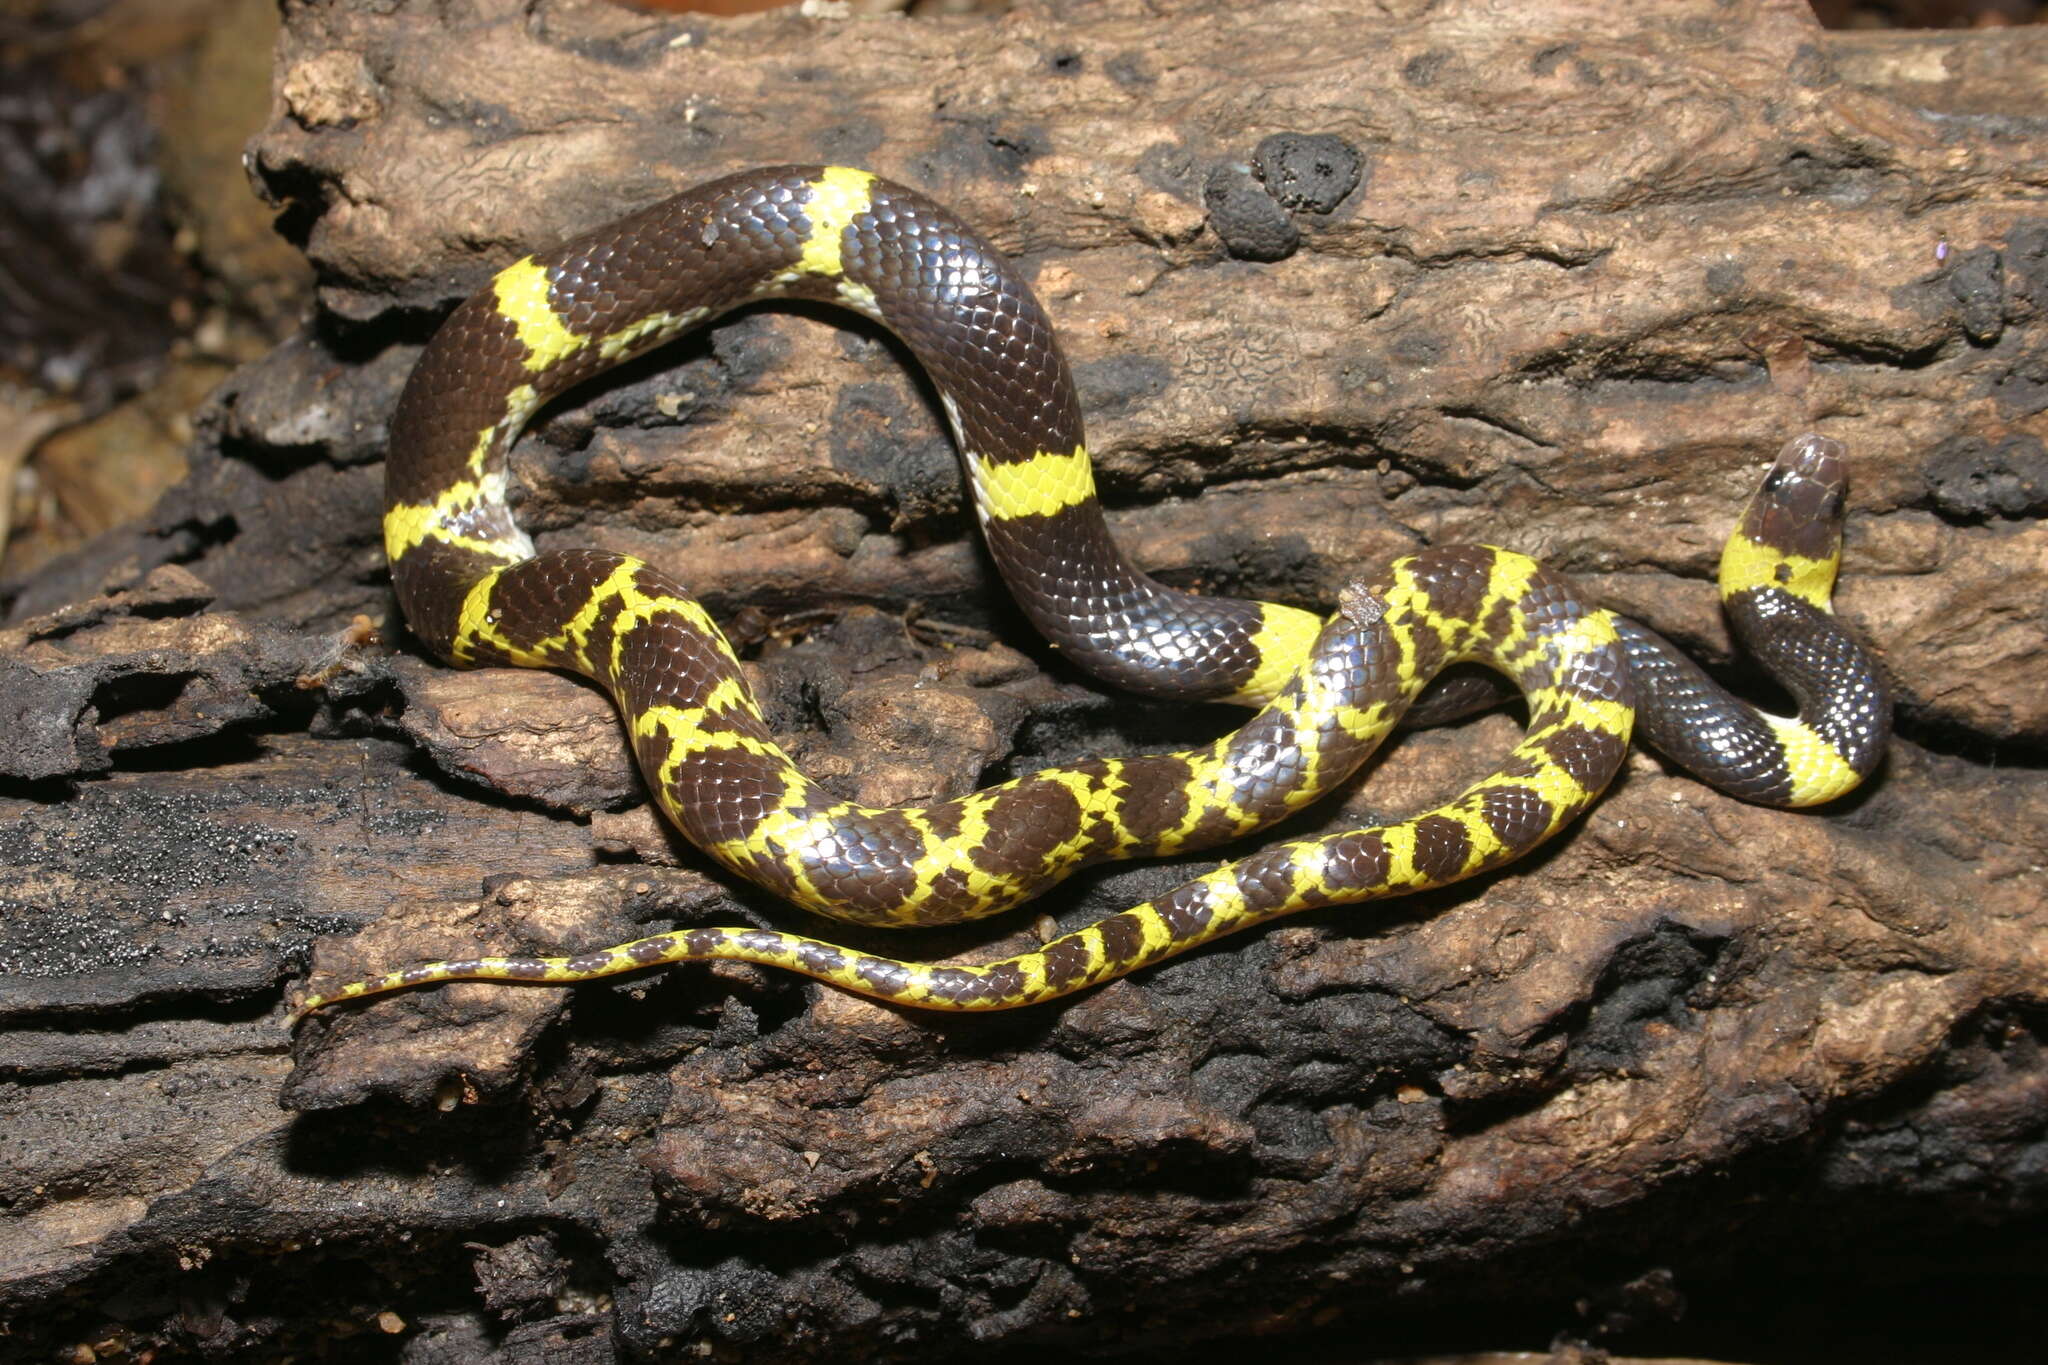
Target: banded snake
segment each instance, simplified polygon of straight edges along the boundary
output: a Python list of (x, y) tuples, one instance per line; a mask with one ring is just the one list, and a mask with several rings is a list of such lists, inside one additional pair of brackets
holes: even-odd
[[(447, 318), (406, 383), (391, 426), (384, 529), (395, 589), (412, 631), (451, 663), (562, 668), (594, 679), (614, 695), (655, 801), (692, 842), (728, 869), (817, 913), (863, 925), (948, 924), (1004, 911), (1093, 861), (1204, 848), (1261, 829), (1324, 794), (1355, 771), (1444, 667), (1477, 660), (1512, 679), (1530, 710), (1527, 732), (1500, 768), (1443, 806), (1393, 824), (1277, 844), (1026, 953), (977, 967), (896, 961), (775, 929), (697, 927), (568, 957), (480, 957), (416, 966), (302, 996), (292, 1019), (338, 1001), (444, 979), (573, 982), (690, 959), (769, 963), (902, 1005), (957, 1010), (1007, 1008), (1060, 997), (1283, 914), (1443, 885), (1507, 863), (1554, 835), (1593, 802), (1620, 767), (1635, 722), (1665, 755), (1719, 789), (1765, 805), (1808, 806), (1847, 792), (1877, 765), (1889, 737), (1889, 701), (1880, 670), (1830, 615), (1846, 480), (1840, 445), (1813, 435), (1787, 445), (1724, 548), (1720, 579), (1725, 608), (1747, 648), (1800, 703), (1796, 718), (1774, 717), (1736, 699), (1654, 632), (1583, 602), (1569, 583), (1522, 554), (1476, 545), (1426, 549), (1347, 589), (1329, 621), (1287, 606), (1178, 592), (1126, 563), (1097, 502), (1075, 389), (1048, 319), (1010, 265), (946, 211), (911, 191), (843, 166), (750, 170), (700, 186), (505, 270)], [(594, 549), (537, 553), (507, 504), (506, 450), (546, 399), (742, 304), (765, 298), (827, 299), (875, 319), (905, 341), (942, 395), (993, 561), (1031, 620), (1065, 656), (1099, 677), (1150, 697), (1227, 699), (1259, 708), (1236, 732), (1196, 751), (1060, 765), (930, 807), (872, 810), (838, 799), (799, 773), (776, 745), (725, 637), (676, 581), (643, 562)]]

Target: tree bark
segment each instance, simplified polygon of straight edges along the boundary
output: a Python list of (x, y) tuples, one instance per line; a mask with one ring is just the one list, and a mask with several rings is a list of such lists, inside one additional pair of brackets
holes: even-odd
[[(1158, 1350), (1251, 1333), (1376, 1330), (1372, 1349), (1478, 1346), (1531, 1330), (1707, 1347), (1754, 1345), (1729, 1303), (1827, 1255), (1818, 1298), (1847, 1295), (1873, 1338), (1913, 1339), (1902, 1285), (1980, 1255), (2038, 1279), (2047, 1017), (2048, 528), (2047, 135), (2031, 115), (2048, 61), (2040, 33), (1828, 35), (1799, 4), (1030, 3), (982, 20), (658, 17), (568, 0), (420, 8), (341, 0), (288, 9), (273, 122), (250, 145), (251, 171), (319, 272), (322, 311), (298, 339), (235, 376), (199, 414), (192, 473), (152, 517), (8, 593), (0, 686), (0, 1320), (44, 1354), (76, 1343), (375, 1359), (962, 1358), (988, 1347)], [(1480, 539), (1534, 553), (1738, 677), (1710, 586), (1718, 548), (1769, 453), (1808, 428), (1845, 441), (1856, 481), (1841, 610), (1897, 679), (1903, 739), (1871, 788), (1817, 814), (1741, 807), (1636, 754), (1617, 788), (1552, 850), (1479, 884), (1372, 909), (1311, 914), (1055, 1006), (978, 1020), (899, 1012), (751, 967), (689, 968), (572, 992), (463, 984), (391, 997), (284, 1032), (281, 994), (309, 965), (340, 976), (477, 951), (574, 951), (680, 923), (815, 924), (719, 876), (648, 813), (607, 699), (551, 674), (449, 671), (409, 650), (389, 598), (378, 531), (383, 424), (413, 357), (443, 311), (516, 256), (721, 172), (814, 159), (861, 164), (945, 201), (1026, 266), (1075, 366), (1113, 527), (1133, 558), (1178, 585), (1328, 608), (1345, 581), (1418, 544)], [(806, 769), (862, 801), (914, 801), (1052, 761), (1203, 740), (1233, 719), (1107, 696), (1033, 640), (986, 570), (935, 403), (894, 342), (849, 316), (781, 308), (736, 315), (556, 404), (513, 452), (523, 520), (543, 547), (601, 545), (670, 565), (745, 637), (770, 720)], [(1338, 829), (1423, 806), (1507, 751), (1514, 719), (1403, 737), (1367, 777), (1287, 831)], [(1184, 859), (1092, 875), (1043, 906), (1070, 927), (1160, 892), (1208, 863)], [(900, 955), (994, 957), (1036, 941), (1017, 918), (923, 936), (827, 935)], [(1279, 193), (1306, 135), (1338, 139), (1362, 172), (1326, 209)], [(1687, 1327), (1629, 1338), (1692, 1294)], [(2034, 1314), (2024, 1282), (1993, 1324)]]

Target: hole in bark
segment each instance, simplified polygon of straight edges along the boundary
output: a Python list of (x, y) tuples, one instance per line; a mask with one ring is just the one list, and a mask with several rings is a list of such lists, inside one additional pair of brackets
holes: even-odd
[(92, 703), (98, 714), (103, 732), (114, 729), (113, 722), (139, 712), (163, 712), (175, 705), (198, 675), (191, 672), (173, 673), (138, 673), (113, 678), (94, 691)]

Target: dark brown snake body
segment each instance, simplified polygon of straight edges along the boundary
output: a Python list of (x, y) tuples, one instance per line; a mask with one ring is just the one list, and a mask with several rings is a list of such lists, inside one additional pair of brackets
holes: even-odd
[[(772, 930), (697, 928), (565, 959), (478, 958), (389, 973), (302, 1000), (300, 1014), (336, 1000), (444, 978), (574, 981), (660, 963), (720, 957), (776, 964), (886, 999), (933, 1008), (1006, 1008), (1071, 992), (1283, 913), (1445, 884), (1517, 858), (1571, 821), (1617, 772), (1638, 714), (1662, 751), (1712, 784), (1766, 804), (1811, 805), (1851, 788), (1882, 756), (1890, 711), (1877, 668), (1829, 615), (1845, 487), (1839, 446), (1815, 436), (1788, 445), (1723, 552), (1722, 597), (1747, 647), (1797, 696), (1799, 718), (1772, 717), (1738, 701), (1652, 632), (1583, 604), (1567, 582), (1512, 551), (1470, 546), (1424, 550), (1351, 590), (1328, 623), (1288, 606), (1188, 594), (1157, 583), (1122, 559), (1096, 501), (1075, 391), (1048, 320), (1010, 265), (937, 205), (857, 170), (814, 167), (755, 170), (699, 187), (505, 271), (452, 315), (419, 361), (393, 417), (385, 533), (399, 600), (415, 633), (453, 663), (566, 668), (613, 691), (656, 800), (692, 841), (729, 868), (819, 913), (880, 926), (946, 923), (997, 912), (1100, 859), (1205, 847), (1269, 825), (1348, 777), (1445, 666), (1475, 660), (1506, 674), (1528, 700), (1530, 727), (1503, 767), (1445, 806), (1397, 824), (1280, 844), (1018, 958), (975, 968), (899, 962)], [(1114, 683), (1158, 697), (1231, 699), (1261, 708), (1244, 727), (1203, 750), (1064, 765), (931, 807), (873, 810), (838, 800), (799, 774), (776, 745), (723, 636), (680, 586), (647, 564), (598, 550), (535, 552), (506, 503), (505, 450), (546, 398), (738, 305), (769, 297), (830, 299), (880, 321), (904, 340), (936, 384), (962, 452), (991, 555), (1029, 617), (1068, 658)]]

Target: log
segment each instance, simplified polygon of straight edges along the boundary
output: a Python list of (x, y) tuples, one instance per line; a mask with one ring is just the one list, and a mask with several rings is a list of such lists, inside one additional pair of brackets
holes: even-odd
[[(2038, 775), (2048, 733), (2048, 345), (2048, 136), (2017, 116), (2048, 70), (2039, 33), (1831, 35), (1791, 0), (1503, 6), (1024, 0), (995, 19), (653, 16), (584, 0), (416, 8), (345, 0), (288, 9), (271, 123), (250, 144), (251, 173), (318, 272), (321, 314), (198, 413), (191, 475), (142, 523), (0, 594), (0, 1315), (26, 1359), (81, 1349), (381, 1359), (957, 1359), (992, 1349), (1163, 1350), (1282, 1333), (1365, 1356), (1570, 1340), (1735, 1357), (1803, 1339), (1950, 1350), (1969, 1333), (1914, 1286), (1990, 1265), (2017, 1289), (1970, 1299), (1977, 1341), (2036, 1319), (2048, 1015), (2048, 793)], [(758, 163), (860, 163), (949, 203), (1024, 265), (1074, 361), (1113, 527), (1133, 558), (1180, 586), (1327, 607), (1348, 579), (1417, 544), (1481, 538), (1539, 555), (1739, 680), (1711, 587), (1714, 557), (1764, 458), (1802, 429), (1844, 440), (1856, 479), (1842, 612), (1897, 679), (1903, 736), (1875, 785), (1816, 814), (1741, 807), (1639, 754), (1589, 819), (1504, 876), (1363, 911), (1319, 911), (1051, 1007), (965, 1020), (894, 1010), (754, 967), (687, 968), (570, 991), (451, 984), (282, 1027), (287, 983), (481, 951), (570, 951), (690, 922), (816, 926), (719, 874), (650, 816), (606, 698), (551, 674), (448, 671), (406, 643), (381, 567), (379, 458), (391, 401), (438, 316), (516, 256), (716, 174)], [(555, 404), (513, 452), (523, 520), (543, 547), (602, 545), (671, 566), (738, 630), (775, 730), (806, 769), (855, 799), (913, 802), (1053, 761), (1202, 741), (1233, 717), (1112, 697), (1031, 638), (975, 543), (937, 405), (891, 339), (837, 312), (771, 308), (735, 315)], [(1514, 718), (1403, 736), (1365, 778), (1285, 832), (1339, 829), (1427, 804), (1507, 751)], [(1042, 904), (1069, 928), (1160, 892), (1209, 864), (1181, 859), (1091, 874)], [(1034, 943), (1041, 926), (1020, 916), (950, 931), (831, 936), (897, 954), (990, 958)]]

